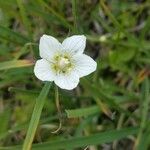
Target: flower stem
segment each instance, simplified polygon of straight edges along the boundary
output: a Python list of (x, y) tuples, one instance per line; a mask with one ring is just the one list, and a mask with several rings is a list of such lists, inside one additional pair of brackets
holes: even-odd
[(55, 97), (56, 107), (58, 112), (59, 120), (59, 124), (58, 128), (54, 131), (50, 132), (52, 133), (56, 133), (61, 129), (62, 125), (62, 115), (60, 106), (59, 97), (59, 93), (57, 85), (55, 85)]

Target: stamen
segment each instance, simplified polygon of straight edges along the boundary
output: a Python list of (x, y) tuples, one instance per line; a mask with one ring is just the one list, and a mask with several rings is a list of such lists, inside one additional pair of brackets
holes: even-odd
[(65, 74), (70, 72), (72, 70), (73, 66), (72, 61), (71, 63), (71, 58), (65, 54), (64, 55), (60, 54), (59, 56), (58, 54), (54, 56), (54, 60), (52, 65), (52, 69), (57, 73), (61, 73)]

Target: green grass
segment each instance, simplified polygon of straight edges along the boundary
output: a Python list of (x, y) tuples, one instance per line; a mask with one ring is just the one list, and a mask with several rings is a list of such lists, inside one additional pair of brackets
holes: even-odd
[[(149, 125), (150, 121), (149, 117), (150, 109), (150, 68), (150, 19), (149, 15), (150, 3), (148, 0), (143, 1), (137, 0), (125, 1), (115, 0), (89, 0), (85, 1), (73, 0), (31, 0), (27, 1), (21, 0), (6, 0), (0, 2), (0, 149), (16, 150), (18, 149), (29, 150), (32, 146), (32, 150), (64, 149), (68, 150), (79, 149), (89, 148), (95, 150), (103, 149), (107, 146), (114, 150), (133, 150), (150, 150), (150, 129)], [(69, 91), (59, 89), (59, 94), (61, 113), (61, 120), (62, 126), (56, 135), (52, 132), (59, 127), (60, 115), (55, 105), (55, 85), (47, 82), (45, 85), (34, 76), (33, 69), (35, 61), (39, 58), (39, 51), (38, 46), (40, 37), (44, 34), (48, 34), (56, 37), (61, 41), (67, 37), (76, 34), (84, 34), (87, 38), (87, 44), (85, 52), (95, 59), (98, 65), (96, 72), (80, 80), (80, 84), (75, 90)]]

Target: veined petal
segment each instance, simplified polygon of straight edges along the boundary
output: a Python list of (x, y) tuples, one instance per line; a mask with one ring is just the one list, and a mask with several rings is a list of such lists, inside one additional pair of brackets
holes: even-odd
[(35, 66), (34, 65), (34, 70), (35, 76), (39, 79), (43, 81), (53, 81), (55, 77), (55, 75), (51, 69), (51, 65), (48, 61), (44, 59), (39, 59), (41, 60), (37, 60)]
[(75, 68), (75, 72), (80, 76), (78, 77), (82, 77), (88, 75), (96, 70), (97, 64), (92, 58), (84, 54), (80, 54), (82, 55), (78, 55), (74, 56)]
[(71, 90), (75, 88), (75, 86), (76, 88), (79, 82), (79, 76), (73, 72), (72, 72), (68, 74), (59, 74), (56, 76), (54, 81), (56, 85), (63, 89)]
[(76, 35), (69, 37), (64, 40), (62, 44), (62, 49), (67, 52), (71, 54), (82, 54), (85, 48), (86, 44), (86, 37), (83, 35)]
[(59, 43), (59, 41), (53, 37), (48, 35), (43, 35), (40, 39), (40, 43), (39, 47), (40, 51), (40, 57), (45, 59), (49, 61), (51, 60), (51, 59), (54, 55), (56, 53), (59, 51), (60, 51), (61, 47), (61, 43)]

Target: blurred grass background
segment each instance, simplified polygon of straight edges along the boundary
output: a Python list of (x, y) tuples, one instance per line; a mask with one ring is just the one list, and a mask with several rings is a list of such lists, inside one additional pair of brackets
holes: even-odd
[[(56, 134), (50, 133), (55, 130), (59, 124), (59, 119), (55, 103), (55, 89), (53, 84), (51, 88), (46, 100), (36, 135), (34, 139), (34, 144), (33, 149), (38, 150), (65, 149), (64, 150), (82, 149), (97, 150), (146, 150), (150, 149), (150, 115), (149, 111), (150, 91), (150, 17), (150, 0), (106, 0), (46, 0), (0, 0), (0, 150), (8, 149), (13, 150), (21, 149), (20, 145), (23, 144), (36, 99), (44, 84), (36, 78), (33, 73), (33, 66), (35, 62), (39, 57), (39, 51), (38, 46), (40, 37), (45, 33), (53, 36), (57, 38), (61, 41), (67, 37), (76, 34), (83, 34), (87, 36), (87, 44), (85, 52), (97, 61), (98, 67), (96, 72), (82, 79), (79, 86), (73, 91), (67, 91), (59, 89), (61, 108), (63, 117), (62, 129)], [(38, 146), (37, 143), (43, 143)]]

